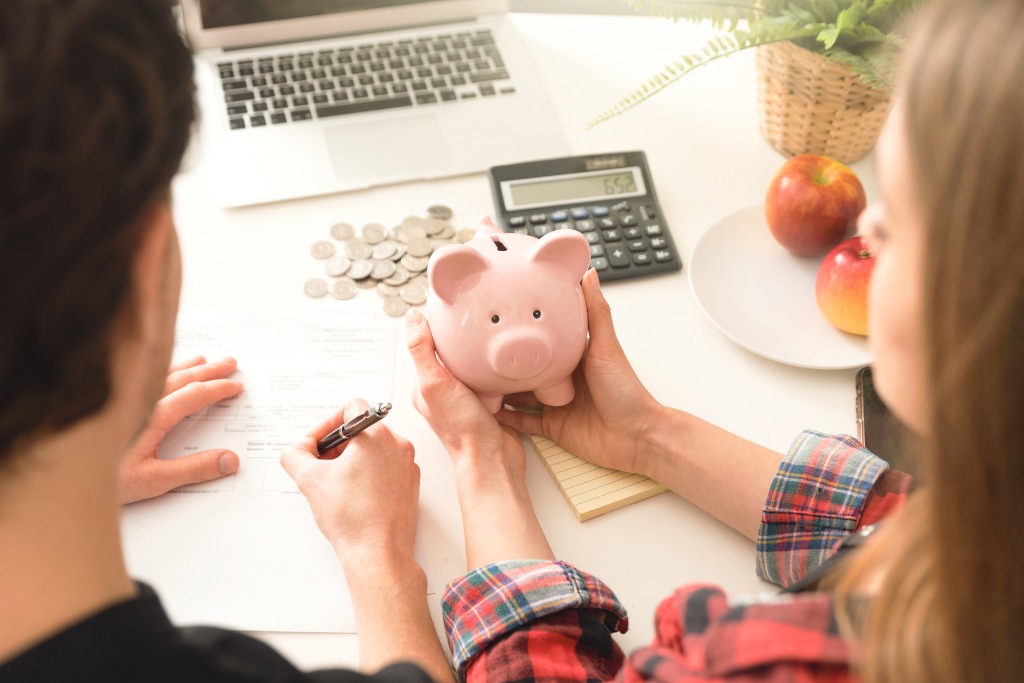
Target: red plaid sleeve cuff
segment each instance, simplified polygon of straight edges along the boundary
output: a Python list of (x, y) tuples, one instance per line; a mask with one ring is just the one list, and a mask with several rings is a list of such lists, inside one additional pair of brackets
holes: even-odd
[(799, 580), (828, 557), (836, 543), (856, 529), (876, 483), (889, 467), (886, 463), (862, 447), (859, 441), (846, 435), (830, 436), (806, 430), (796, 438), (773, 480), (763, 512), (757, 540), (757, 575), (785, 587)]
[(535, 560), (497, 562), (475, 570), (447, 585), (442, 598), (442, 615), (455, 669), (461, 680), (470, 661), (494, 642), (525, 625), (548, 615), (568, 609), (587, 609), (595, 611), (611, 632), (627, 632), (628, 622), (626, 611), (609, 587), (600, 580), (561, 561)]

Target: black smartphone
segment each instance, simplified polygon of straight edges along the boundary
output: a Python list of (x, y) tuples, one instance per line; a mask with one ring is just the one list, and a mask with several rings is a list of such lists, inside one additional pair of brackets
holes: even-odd
[(893, 415), (875, 390), (871, 367), (860, 368), (856, 376), (856, 419), (859, 439), (869, 451), (888, 462), (891, 468), (916, 476), (917, 470), (913, 433), (899, 420)]

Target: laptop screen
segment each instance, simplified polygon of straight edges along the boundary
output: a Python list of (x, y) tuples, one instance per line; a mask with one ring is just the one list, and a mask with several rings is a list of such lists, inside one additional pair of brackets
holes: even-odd
[(421, 4), (436, 0), (201, 0), (200, 4), (203, 28), (219, 28), (281, 20), (404, 5)]

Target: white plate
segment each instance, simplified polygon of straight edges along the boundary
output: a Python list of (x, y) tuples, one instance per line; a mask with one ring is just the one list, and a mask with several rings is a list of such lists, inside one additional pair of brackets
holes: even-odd
[(774, 361), (800, 367), (818, 369), (840, 369), (868, 365), (871, 361), (865, 337), (844, 333), (832, 326), (820, 312), (815, 301), (814, 285), (821, 258), (795, 257), (775, 241), (766, 224), (761, 206), (755, 206), (729, 215), (711, 227), (699, 240), (690, 257), (689, 274), (690, 286), (701, 309), (720, 331), (742, 347)]

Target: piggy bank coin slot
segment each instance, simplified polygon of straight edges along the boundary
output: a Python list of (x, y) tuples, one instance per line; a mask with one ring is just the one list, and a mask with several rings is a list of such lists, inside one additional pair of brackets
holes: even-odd
[(507, 251), (507, 247), (502, 240), (500, 236), (492, 236), (492, 239), (498, 251)]

